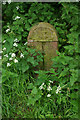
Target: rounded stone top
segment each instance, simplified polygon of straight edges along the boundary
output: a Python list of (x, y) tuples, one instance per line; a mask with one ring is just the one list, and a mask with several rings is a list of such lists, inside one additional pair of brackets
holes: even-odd
[(32, 27), (30, 31), (27, 39), (29, 40), (27, 41), (44, 41), (42, 42), (46, 41), (44, 42), (49, 41), (56, 41), (57, 43), (58, 39), (57, 34), (55, 28), (50, 24), (45, 22), (41, 22), (37, 24)]

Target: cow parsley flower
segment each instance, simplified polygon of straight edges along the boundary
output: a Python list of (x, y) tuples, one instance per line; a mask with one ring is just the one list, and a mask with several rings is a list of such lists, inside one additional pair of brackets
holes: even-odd
[(12, 59), (13, 58), (9, 58), (10, 62)]
[(60, 84), (57, 88), (56, 93), (56, 94), (61, 93), (60, 89), (61, 90)]
[(11, 2), (11, 0), (8, 0), (9, 5)]
[(42, 84), (39, 88), (40, 90), (43, 89), (44, 83), (42, 83)]
[(49, 85), (47, 89), (48, 91), (52, 90), (52, 89)]
[(14, 59), (14, 63), (18, 63), (18, 60), (16, 59)]
[(19, 6), (17, 6), (16, 8), (18, 11), (19, 7)]
[(53, 81), (49, 80), (50, 83), (53, 83)]
[(4, 2), (1, 4), (5, 5), (6, 3), (6, 1), (2, 1)]
[(5, 40), (2, 42), (5, 43), (7, 41)]
[(48, 94), (47, 97), (50, 97), (51, 95), (52, 94)]
[(9, 53), (10, 56), (12, 53)]
[(12, 52), (11, 57), (15, 57), (16, 55), (17, 54), (13, 53)]
[(18, 46), (15, 42), (13, 45), (13, 46), (17, 47)]
[(6, 30), (6, 33), (10, 31), (10, 28)]
[(20, 19), (19, 15), (18, 17), (17, 15), (14, 20)]
[(5, 54), (7, 55), (3, 55), (6, 57), (8, 57), (8, 54)]
[(21, 52), (20, 58), (24, 58), (24, 56)]
[(3, 51), (7, 49), (5, 48), (4, 46)]
[(19, 40), (17, 38), (13, 41), (15, 42), (19, 42)]
[(7, 63), (7, 67), (11, 66), (11, 64), (9, 63)]
[(27, 45), (28, 42), (25, 42), (24, 45)]

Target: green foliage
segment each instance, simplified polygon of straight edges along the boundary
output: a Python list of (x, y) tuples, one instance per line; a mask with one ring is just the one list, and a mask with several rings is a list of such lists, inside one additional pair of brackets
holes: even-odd
[[(80, 56), (79, 48), (78, 44), (80, 44), (78, 40), (79, 33), (78, 26), (78, 17), (79, 11), (78, 4), (76, 3), (66, 3), (62, 2), (56, 3), (55, 2), (51, 3), (41, 3), (35, 2), (31, 3), (27, 2), (12, 2), (12, 3), (3, 5), (3, 28), (2, 45), (3, 43), (2, 50), (3, 50), (2, 57), (3, 55), (2, 62), (3, 62), (2, 67), (2, 91), (3, 95), (2, 98), (3, 102), (2, 105), (3, 109), (3, 113), (2, 114), (3, 118), (7, 117), (8, 118), (50, 118), (69, 118), (67, 119), (75, 118), (73, 119), (79, 118), (78, 115), (78, 105), (79, 97), (78, 99), (79, 85), (78, 87), (79, 82), (78, 71), (80, 68), (79, 64), (78, 64)], [(53, 64), (52, 68), (48, 71), (39, 70), (39, 64), (43, 59), (43, 57), (41, 53), (35, 49), (27, 47), (27, 37), (29, 33), (30, 29), (33, 25), (38, 23), (39, 22), (48, 22), (53, 25), (56, 29), (58, 34), (58, 39), (59, 41), (57, 54), (59, 55), (53, 59)]]

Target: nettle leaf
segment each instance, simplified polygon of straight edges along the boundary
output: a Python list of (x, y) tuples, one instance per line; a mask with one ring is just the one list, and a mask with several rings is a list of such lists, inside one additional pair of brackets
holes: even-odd
[(29, 86), (27, 86), (27, 89), (32, 89), (34, 87), (33, 84), (34, 83), (29, 83)]
[(31, 103), (33, 106), (36, 100), (31, 97), (33, 96), (29, 96), (28, 99), (27, 105), (30, 105)]
[(26, 104), (30, 105), (30, 104), (34, 105), (36, 101), (40, 99), (42, 95), (41, 96), (42, 92), (41, 91), (37, 91), (39, 90), (35, 87), (34, 87), (29, 97), (28, 98), (28, 103)]
[(7, 70), (6, 71), (3, 67), (2, 71), (3, 75), (2, 73), (2, 82), (4, 82), (8, 80), (10, 79), (8, 78), (17, 78), (18, 76), (19, 75), (13, 72), (11, 72)]
[(38, 91), (36, 87), (34, 87), (31, 92), (32, 96), (34, 94), (37, 94)]
[(73, 70), (75, 69), (69, 71), (73, 72), (72, 73), (70, 77), (70, 81), (72, 87), (73, 85), (77, 80), (78, 82), (78, 70)]
[(29, 66), (27, 62), (22, 62), (22, 72), (24, 72), (28, 70), (29, 68)]
[(29, 62), (33, 64), (35, 63), (34, 58), (35, 57), (29, 57), (27, 60), (27, 62)]
[(14, 39), (13, 37), (7, 37), (5, 45), (7, 53), (12, 50), (10, 49), (13, 47), (13, 43)]
[(69, 71), (69, 68), (65, 68), (60, 74), (58, 78), (63, 77), (67, 75)]

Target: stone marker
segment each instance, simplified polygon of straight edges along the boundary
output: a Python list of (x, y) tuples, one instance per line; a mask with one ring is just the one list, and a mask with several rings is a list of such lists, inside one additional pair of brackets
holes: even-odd
[(37, 50), (42, 52), (44, 56), (42, 65), (40, 65), (41, 67), (41, 69), (48, 70), (50, 69), (53, 62), (52, 63), (52, 58), (54, 58), (57, 54), (56, 55), (56, 50), (58, 50), (58, 46), (57, 48), (58, 43), (58, 39), (56, 31), (54, 27), (48, 23), (42, 22), (38, 23), (38, 24), (33, 26), (30, 31), (27, 39), (28, 41), (28, 45), (31, 46), (32, 46), (37, 49)]

